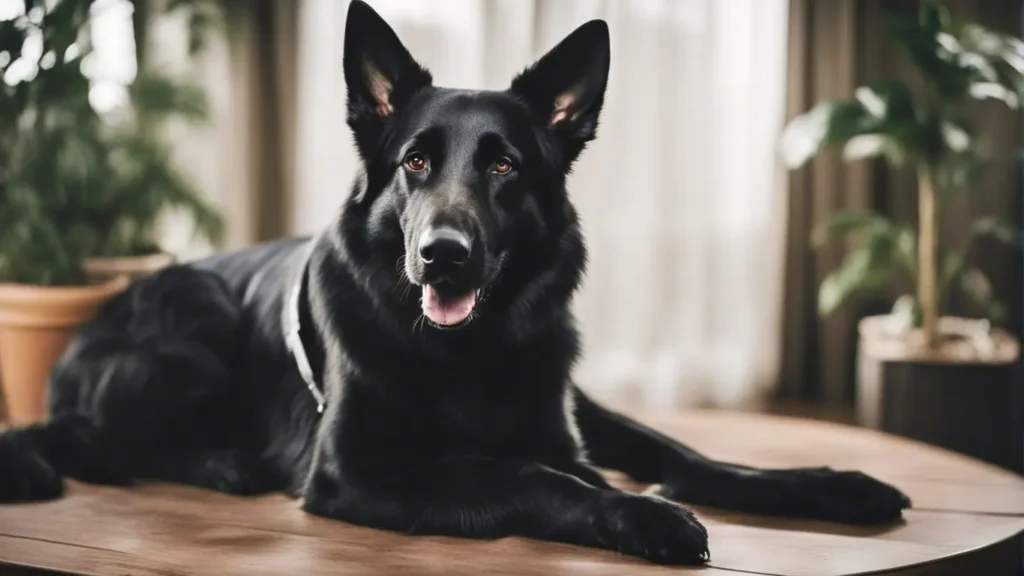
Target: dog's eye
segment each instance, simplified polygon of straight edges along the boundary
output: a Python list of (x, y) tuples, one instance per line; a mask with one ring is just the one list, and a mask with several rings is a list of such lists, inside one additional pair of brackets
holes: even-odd
[(415, 152), (411, 152), (406, 157), (404, 161), (405, 165), (411, 170), (416, 171), (420, 171), (426, 168), (427, 164), (427, 160), (421, 153)]
[(513, 166), (511, 162), (508, 158), (503, 157), (495, 162), (493, 169), (494, 172), (498, 174), (507, 174), (512, 170)]

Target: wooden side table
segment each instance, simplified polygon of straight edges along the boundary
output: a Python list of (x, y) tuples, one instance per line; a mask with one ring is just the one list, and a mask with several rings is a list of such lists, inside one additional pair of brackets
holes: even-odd
[[(829, 465), (845, 469), (859, 469), (901, 487), (915, 502), (900, 525), (863, 529), (830, 523), (758, 517), (700, 508), (696, 511), (710, 532), (711, 562), (707, 568), (667, 568), (600, 550), (514, 538), (489, 541), (409, 536), (348, 525), (302, 513), (296, 502), (277, 495), (244, 499), (196, 489), (157, 484), (121, 489), (71, 484), (69, 496), (49, 503), (0, 506), (0, 563), (89, 575), (426, 574), (578, 574), (592, 576), (695, 574), (714, 576), (738, 573), (807, 576), (832, 576), (858, 574), (1018, 574), (1017, 544), (1024, 527), (1024, 478), (1009, 471), (939, 448), (861, 428), (786, 417), (698, 411), (680, 414), (647, 415), (644, 419), (665, 433), (683, 440), (715, 458), (768, 467)], [(627, 487), (641, 489), (618, 476), (612, 479)]]

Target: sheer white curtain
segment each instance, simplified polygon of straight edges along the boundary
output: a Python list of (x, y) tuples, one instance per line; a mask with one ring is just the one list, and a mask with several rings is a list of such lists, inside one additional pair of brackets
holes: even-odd
[[(370, 0), (421, 62), (431, 69), (438, 84), (503, 89), (514, 74), (585, 20), (598, 17), (609, 22), (613, 50), (610, 83), (598, 139), (583, 155), (570, 181), (570, 191), (581, 213), (591, 255), (589, 274), (576, 303), (586, 353), (576, 372), (579, 384), (603, 400), (644, 409), (669, 409), (699, 404), (729, 406), (750, 401), (775, 380), (779, 350), (784, 227), (784, 171), (778, 166), (775, 143), (784, 115), (787, 0)], [(297, 176), (293, 231), (311, 233), (326, 224), (345, 195), (357, 161), (344, 122), (344, 85), (340, 59), (347, 1), (302, 0), (300, 13), (296, 169)]]

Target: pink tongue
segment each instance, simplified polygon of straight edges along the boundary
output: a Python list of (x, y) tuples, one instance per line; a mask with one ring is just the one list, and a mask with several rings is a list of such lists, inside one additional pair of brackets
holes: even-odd
[(473, 291), (463, 296), (442, 299), (432, 285), (424, 285), (423, 289), (422, 306), (423, 312), (430, 320), (439, 325), (453, 325), (461, 323), (471, 314), (476, 302), (477, 291)]

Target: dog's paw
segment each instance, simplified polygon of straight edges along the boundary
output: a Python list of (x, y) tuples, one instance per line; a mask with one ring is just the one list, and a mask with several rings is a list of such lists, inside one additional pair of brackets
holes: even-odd
[(258, 481), (252, 459), (245, 454), (234, 450), (208, 452), (201, 455), (198, 462), (200, 483), (208, 488), (231, 495), (253, 495), (263, 491)]
[(599, 537), (603, 546), (629, 555), (638, 556), (658, 564), (702, 564), (709, 559), (707, 531), (688, 509), (662, 498), (655, 496), (620, 493), (609, 495), (603, 500), (599, 517)]
[(897, 488), (858, 471), (839, 471), (828, 468), (815, 468), (796, 471), (791, 489), (793, 495), (802, 505), (809, 517), (855, 525), (877, 525), (891, 523), (901, 518), (903, 510), (911, 507), (911, 500)]
[(61, 478), (51, 466), (37, 453), (14, 436), (0, 434), (0, 502), (28, 502), (55, 499), (62, 495), (64, 486)]

